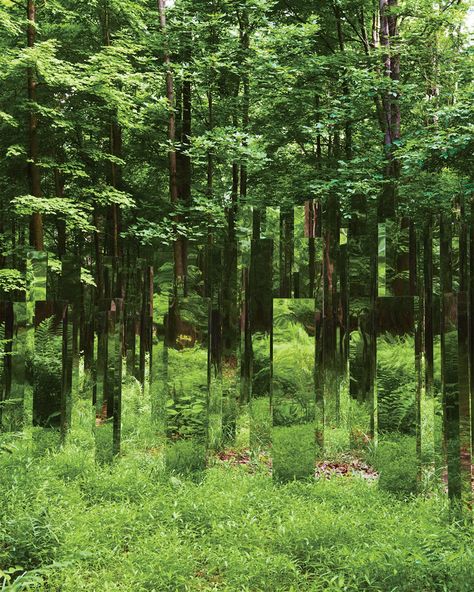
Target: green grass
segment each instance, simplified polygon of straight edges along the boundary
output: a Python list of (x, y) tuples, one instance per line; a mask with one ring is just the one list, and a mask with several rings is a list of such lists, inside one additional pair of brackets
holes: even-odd
[[(270, 477), (267, 465), (255, 453), (247, 466), (231, 466), (212, 457), (204, 470), (205, 450), (184, 439), (165, 446), (150, 418), (150, 401), (132, 379), (124, 384), (122, 455), (111, 464), (95, 462), (92, 410), (85, 399), (77, 399), (73, 408), (72, 429), (63, 448), (58, 450), (57, 439), (37, 428), (26, 430), (23, 435), (4, 435), (0, 440), (0, 589), (12, 592), (218, 591), (361, 592), (472, 592), (474, 586), (473, 527), (454, 523), (446, 498), (431, 490), (431, 494), (414, 496), (415, 485), (413, 440), (406, 435), (381, 440), (379, 448), (365, 451), (381, 476), (378, 482), (367, 482), (358, 477), (312, 480), (310, 463), (314, 453), (312, 431), (303, 426), (269, 428), (268, 400), (254, 401), (250, 409), (238, 415), (235, 448), (246, 451), (251, 443), (268, 451), (270, 434), (277, 480)], [(335, 460), (346, 453), (350, 437), (346, 428), (326, 430), (325, 454)]]
[[(146, 450), (128, 445), (126, 454), (110, 466), (97, 466), (90, 447), (73, 438), (63, 450), (38, 457), (33, 454), (28, 435), (13, 442), (0, 455), (0, 479), (3, 499), (0, 508), (0, 567), (14, 583), (3, 588), (10, 591), (24, 590), (74, 592), (213, 590), (231, 591), (391, 591), (395, 592), (470, 591), (474, 590), (474, 568), (471, 527), (453, 525), (444, 499), (412, 497), (404, 501), (358, 478), (295, 482), (279, 485), (263, 473), (251, 474), (244, 469), (215, 466), (188, 479), (176, 472), (182, 462), (164, 462), (159, 450)], [(184, 462), (186, 471), (193, 466)]]

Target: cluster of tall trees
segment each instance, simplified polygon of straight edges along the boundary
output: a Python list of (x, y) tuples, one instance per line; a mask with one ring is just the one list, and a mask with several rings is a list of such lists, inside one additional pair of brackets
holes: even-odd
[(139, 256), (146, 246), (174, 245), (175, 276), (186, 287), (188, 243), (223, 240), (228, 264), (234, 265), (240, 208), (253, 206), (253, 234), (258, 237), (265, 206), (278, 205), (284, 210), (315, 198), (349, 218), (359, 197), (383, 219), (395, 214), (409, 217), (409, 224), (472, 197), (472, 51), (467, 24), (470, 3), (460, 0), (322, 0), (184, 0), (151, 2), (120, 0), (68, 1), (2, 0), (0, 7), (0, 225), (2, 288), (8, 290), (18, 279), (12, 270), (19, 268), (27, 250), (48, 250), (51, 262), (73, 254), (89, 272), (82, 275), (101, 289), (101, 257)]

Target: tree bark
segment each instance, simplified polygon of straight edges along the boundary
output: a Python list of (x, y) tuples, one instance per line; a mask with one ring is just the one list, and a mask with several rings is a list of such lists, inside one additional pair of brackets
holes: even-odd
[[(119, 257), (120, 253), (119, 237), (120, 229), (120, 210), (117, 204), (110, 204), (107, 209), (106, 218), (106, 239), (105, 244), (106, 252), (111, 256), (115, 258)], [(122, 150), (122, 135), (121, 128), (117, 121), (117, 114), (115, 113), (108, 125), (109, 145), (110, 153), (114, 156), (120, 157)], [(110, 17), (108, 4), (108, 0), (104, 0), (103, 27), (103, 43), (108, 48), (111, 44)], [(108, 173), (108, 181), (111, 186), (116, 189), (120, 189), (122, 176), (120, 165), (111, 161)]]
[[(399, 99), (398, 95), (394, 96), (389, 92), (385, 92), (382, 99), (384, 137), (384, 147), (387, 161), (385, 171), (386, 185), (381, 206), (381, 217), (386, 217), (394, 214), (396, 203), (396, 180), (399, 176), (400, 164), (395, 154), (396, 148), (396, 143), (400, 138), (400, 131), (401, 119)], [(394, 81), (398, 81), (400, 77), (400, 56), (393, 51), (392, 41), (398, 34), (398, 17), (391, 11), (398, 6), (398, 0), (380, 0), (380, 44), (384, 50), (383, 59), (384, 75)]]
[[(39, 148), (38, 129), (38, 118), (36, 113), (34, 104), (37, 99), (37, 85), (35, 72), (33, 67), (29, 67), (27, 71), (27, 83), (29, 104), (28, 125), (28, 139), (29, 147), (28, 174), (30, 194), (35, 197), (41, 197), (41, 182), (40, 171), (38, 165)], [(36, 250), (40, 251), (44, 250), (44, 237), (42, 216), (40, 212), (35, 212), (31, 215), (30, 224), (30, 245)], [(27, 5), (27, 16), (28, 20), (27, 33), (27, 43), (29, 48), (34, 47), (36, 35), (36, 6), (34, 0), (28, 0)]]
[[(181, 111), (179, 136), (180, 144), (180, 148), (177, 154), (177, 171), (178, 201), (189, 207), (192, 202), (192, 167), (191, 158), (188, 152), (191, 145), (192, 123), (192, 88), (190, 76), (186, 75), (181, 86)], [(184, 272), (184, 293), (187, 293), (187, 275), (188, 241), (186, 237), (181, 239), (181, 250), (182, 264)], [(191, 60), (191, 52), (192, 38), (190, 34), (184, 41), (185, 45), (182, 56), (183, 62), (189, 64)]]
[[(57, 235), (57, 247), (59, 258), (62, 260), (66, 253), (66, 244), (67, 240), (66, 233), (66, 224), (65, 220), (61, 219), (57, 219), (56, 223)], [(60, 198), (64, 197), (64, 180), (59, 170), (56, 168), (54, 171), (54, 175), (55, 195)]]
[[(212, 151), (210, 148), (207, 155), (207, 193), (209, 198), (212, 198), (213, 194), (214, 172), (214, 161)], [(213, 93), (212, 85), (208, 91), (207, 95), (208, 101), (208, 130), (212, 133), (214, 126), (214, 116)]]
[[(336, 25), (339, 47), (341, 53), (345, 53), (345, 40), (342, 22), (342, 16), (340, 7), (333, 3), (333, 9), (336, 21)], [(347, 119), (345, 123), (345, 153), (347, 161), (352, 159), (352, 127), (351, 122)], [(350, 89), (347, 81), (344, 77), (348, 74), (345, 67), (343, 73), (342, 89), (343, 95), (349, 104)]]
[[(175, 99), (173, 75), (171, 69), (171, 59), (165, 42), (165, 47), (163, 59), (166, 69), (166, 92), (169, 105), (168, 132), (169, 149), (168, 158), (170, 200), (173, 205), (178, 205), (179, 197), (177, 178), (177, 156), (175, 144), (176, 140), (176, 132)], [(185, 259), (182, 239), (176, 238), (174, 242), (174, 264), (175, 282), (179, 285), (184, 285), (185, 279)], [(158, 0), (158, 7), (161, 30), (166, 39), (166, 0)], [(175, 218), (175, 222), (179, 221)]]
[[(111, 256), (115, 258), (120, 257), (120, 210), (117, 204), (111, 204), (108, 209), (107, 215), (108, 235), (108, 251)], [(122, 137), (121, 128), (117, 121), (112, 121), (110, 125), (110, 144), (111, 154), (120, 158), (122, 150)], [(121, 181), (122, 175), (120, 166), (113, 161), (110, 166), (110, 185), (116, 189), (120, 190), (122, 185)]]
[[(242, 128), (244, 133), (248, 131), (249, 125), (250, 95), (250, 81), (248, 73), (245, 66), (245, 59), (249, 51), (250, 46), (249, 25), (249, 20), (247, 11), (245, 9), (239, 17), (239, 27), (240, 43), (242, 55), (241, 63), (243, 64), (243, 72), (241, 76), (243, 93), (242, 98)], [(241, 198), (245, 198), (247, 194), (247, 168), (246, 164), (242, 164), (240, 168), (240, 194)], [(246, 145), (246, 141), (244, 139), (244, 145)]]

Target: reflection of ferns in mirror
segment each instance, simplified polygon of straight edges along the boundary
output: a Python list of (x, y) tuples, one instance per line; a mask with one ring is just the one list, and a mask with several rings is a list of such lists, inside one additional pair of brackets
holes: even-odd
[(378, 417), (379, 428), (380, 432), (400, 432), (406, 434), (414, 435), (416, 428), (416, 410), (415, 403), (417, 384), (417, 379), (415, 367), (414, 337), (406, 335), (402, 337), (386, 335), (378, 339), (377, 360)]
[(168, 396), (166, 404), (167, 422), (167, 435), (176, 439), (194, 436), (204, 438), (207, 430), (207, 400), (208, 396), (207, 387), (207, 350), (198, 347), (177, 351), (172, 349), (168, 350), (170, 378), (168, 385)]
[[(41, 425), (54, 426), (59, 426), (59, 406), (62, 384), (62, 347), (61, 326), (53, 316), (44, 320), (36, 327), (34, 338), (34, 349), (28, 348), (28, 354), (26, 358), (26, 367), (27, 377), (33, 386), (34, 392), (34, 422)], [(41, 418), (37, 416), (37, 411), (41, 411)]]
[(314, 340), (300, 324), (289, 323), (283, 328), (278, 328), (273, 350), (273, 384), (274, 408), (274, 425), (290, 425), (308, 422), (314, 419), (314, 383), (313, 379), (314, 367)]

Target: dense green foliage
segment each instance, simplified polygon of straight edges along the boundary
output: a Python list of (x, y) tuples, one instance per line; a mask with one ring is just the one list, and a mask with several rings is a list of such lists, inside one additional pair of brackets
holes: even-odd
[[(166, 458), (156, 449), (145, 449), (136, 442), (147, 442), (146, 425), (137, 417), (126, 427), (125, 455), (112, 466), (97, 466), (87, 442), (87, 416), (79, 414), (69, 443), (63, 450), (37, 457), (28, 436), (4, 444), (0, 453), (0, 474), (3, 490), (0, 512), (0, 564), (4, 578), (17, 581), (4, 590), (118, 591), (183, 590), (322, 591), (470, 591), (474, 585), (471, 528), (452, 524), (446, 502), (437, 496), (402, 501), (379, 489), (377, 483), (358, 478), (275, 484), (258, 463), (238, 468), (210, 460), (212, 466), (205, 472), (182, 451)], [(135, 398), (129, 389), (125, 403), (131, 416)]]
[[(448, 486), (454, 483), (471, 419), (469, 402), (459, 411), (460, 374), (455, 364), (441, 391), (440, 350), (458, 357), (463, 334), (456, 302), (444, 317), (444, 336), (431, 297), (473, 288), (473, 239), (465, 222), (474, 219), (473, 147), (472, 10), (470, 0), (177, 0), (173, 2), (141, 0), (0, 0), (0, 303), (0, 361), (9, 356), (1, 371), (0, 411), (16, 405), (22, 432), (0, 434), (0, 584), (3, 590), (40, 592), (208, 590), (277, 591), (469, 592), (474, 589), (472, 527), (455, 523), (444, 496), (442, 422), (448, 439)], [(314, 478), (320, 460), (351, 464), (375, 471), (328, 481)], [(379, 302), (385, 297), (412, 298), (437, 328), (415, 332), (419, 317)], [(416, 367), (415, 340), (435, 346), (432, 376)], [(53, 315), (58, 300), (70, 300), (70, 309)], [(0, 428), (15, 423), (1, 413)], [(453, 218), (454, 237), (444, 236)], [(71, 261), (79, 274), (69, 279)], [(40, 267), (48, 252), (48, 273)], [(72, 384), (72, 424), (68, 415)], [(121, 359), (127, 366), (122, 386)]]
[[(384, 149), (396, 152), (401, 164), (398, 186), (400, 213), (410, 211), (417, 218), (450, 206), (453, 199), (472, 195), (472, 48), (465, 22), (469, 1), (433, 3), (427, 0), (404, 0), (391, 8), (400, 24), (391, 51), (401, 62), (399, 79), (388, 78), (382, 64), (384, 53), (377, 27), (377, 8), (372, 0), (325, 2), (238, 0), (178, 0), (169, 8), (167, 33), (163, 36), (155, 3), (146, 1), (47, 2), (36, 5), (35, 44), (27, 46), (25, 3), (5, 0), (0, 5), (0, 78), (3, 84), (0, 99), (0, 191), (2, 251), (12, 269), (27, 240), (19, 228), (34, 211), (43, 215), (47, 250), (62, 255), (65, 230), (67, 249), (79, 255), (80, 245), (87, 246), (97, 230), (106, 249), (110, 231), (107, 211), (116, 206), (121, 212), (120, 229), (124, 243), (131, 250), (141, 245), (164, 245), (185, 234), (198, 241), (223, 228), (232, 193), (232, 165), (244, 166), (247, 178), (240, 192), (241, 205), (294, 205), (310, 197), (325, 200), (332, 191), (339, 195), (346, 217), (351, 217), (353, 196), (364, 195), (373, 204), (387, 182), (383, 175), (383, 96), (394, 96), (401, 110), (402, 134)], [(178, 155), (192, 158), (191, 200), (170, 205), (167, 169), (167, 122), (170, 106), (166, 96), (164, 54), (168, 47), (175, 86)], [(41, 176), (41, 191), (33, 195), (27, 174), (29, 114), (36, 116), (38, 151), (33, 157)], [(191, 135), (182, 138), (184, 88), (191, 83)], [(25, 84), (30, 73), (38, 84), (34, 96), (28, 98)], [(121, 139), (115, 146), (110, 138), (111, 125), (120, 130)]]

